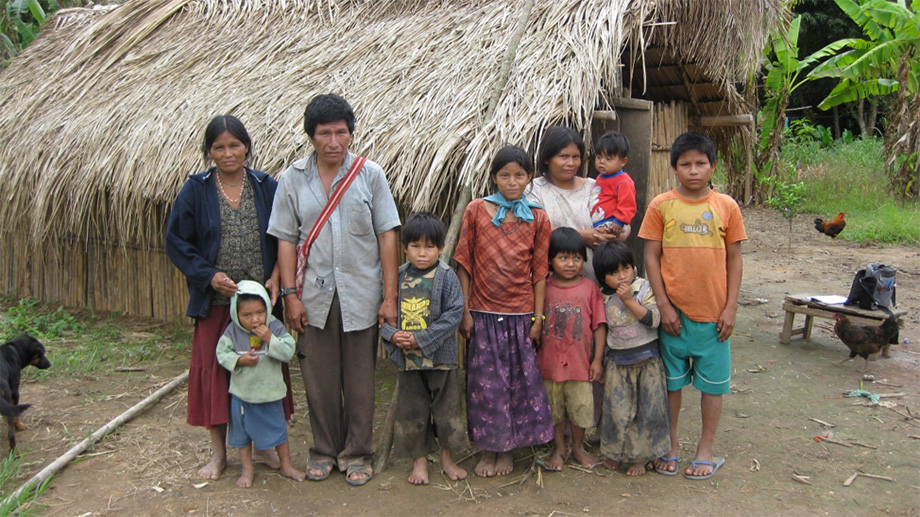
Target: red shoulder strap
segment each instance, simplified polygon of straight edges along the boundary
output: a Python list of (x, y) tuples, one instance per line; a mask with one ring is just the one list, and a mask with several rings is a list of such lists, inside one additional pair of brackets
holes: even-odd
[(365, 164), (366, 158), (358, 156), (341, 182), (327, 202), (304, 242), (297, 249), (297, 269), (295, 273), (295, 281), (298, 292), (298, 296), (302, 296), (303, 285), (305, 273), (307, 257), (311, 246), (318, 236), (322, 228), (328, 220), (349, 187)]

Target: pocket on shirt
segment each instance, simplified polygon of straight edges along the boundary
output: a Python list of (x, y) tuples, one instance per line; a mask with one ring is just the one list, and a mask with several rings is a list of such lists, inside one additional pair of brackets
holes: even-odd
[(373, 222), (371, 210), (367, 202), (362, 201), (349, 206), (349, 233), (353, 235), (362, 236), (373, 233)]

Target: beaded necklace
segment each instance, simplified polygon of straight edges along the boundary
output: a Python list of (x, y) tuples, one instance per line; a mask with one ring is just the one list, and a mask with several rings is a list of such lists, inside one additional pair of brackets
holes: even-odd
[(244, 176), (239, 183), (233, 184), (228, 183), (228, 186), (240, 186), (240, 192), (238, 198), (234, 199), (227, 195), (224, 189), (223, 184), (221, 180), (219, 171), (215, 171), (215, 175), (217, 179), (217, 183), (220, 191), (227, 201), (232, 204), (236, 204), (240, 202), (242, 198), (245, 187), (245, 172)]

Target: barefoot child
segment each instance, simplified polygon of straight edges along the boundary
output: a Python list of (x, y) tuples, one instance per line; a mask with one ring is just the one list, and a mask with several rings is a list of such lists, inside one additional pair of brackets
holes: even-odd
[(452, 452), (466, 448), (463, 422), (456, 338), (456, 332), (463, 315), (463, 298), (456, 272), (438, 259), (444, 247), (446, 229), (440, 219), (431, 214), (419, 213), (409, 217), (402, 229), (402, 240), (408, 261), (399, 268), (398, 285), (398, 329), (384, 322), (380, 332), (390, 358), (398, 368), (396, 421), (394, 444), (398, 454), (410, 454), (414, 461), (408, 481), (416, 485), (429, 484), (429, 479), (426, 455), (439, 443), (441, 447), (440, 459), (441, 467), (450, 480), (457, 481), (467, 477), (467, 473), (454, 462)]
[(282, 365), (293, 357), (295, 343), (282, 324), (269, 313), (270, 299), (263, 285), (253, 281), (244, 280), (239, 282), (237, 292), (231, 299), (230, 310), (231, 322), (218, 342), (216, 354), (218, 362), (231, 373), (229, 392), (231, 397), (228, 445), (239, 449), (242, 466), (242, 473), (236, 484), (241, 488), (251, 487), (253, 479), (252, 444), (258, 450), (277, 449), (283, 475), (299, 481), (305, 480), (305, 474), (292, 466), (282, 402), (287, 390), (282, 374)]
[(608, 230), (620, 241), (625, 241), (630, 232), (630, 223), (637, 210), (635, 181), (622, 169), (628, 164), (629, 140), (623, 135), (613, 130), (601, 136), (596, 145), (595, 169), (599, 172), (590, 196), (592, 201), (591, 214), (594, 228)]
[(645, 464), (669, 451), (667, 396), (663, 364), (659, 356), (657, 328), (660, 320), (660, 314), (649, 282), (635, 276), (635, 263), (632, 252), (625, 243), (610, 241), (602, 244), (594, 253), (593, 264), (597, 278), (601, 281), (606, 313), (607, 328), (606, 375), (603, 415), (600, 427), (601, 451), (606, 458), (604, 463), (609, 469), (616, 470), (621, 464), (628, 463), (627, 476), (642, 476), (645, 472)]
[(543, 310), (546, 278), (548, 271), (547, 255), (551, 229), (546, 212), (527, 200), (523, 193), (533, 174), (533, 164), (524, 149), (508, 146), (497, 152), (490, 166), (490, 179), (497, 185), (498, 193), (472, 201), (465, 210), (455, 258), (460, 266), (458, 272), (465, 299), (461, 333), (470, 340), (467, 352), (467, 396), (468, 432), (474, 446), (484, 452), (475, 469), (477, 475), (487, 477), (510, 474), (513, 470), (512, 450), (518, 447), (547, 443), (553, 436), (552, 417), (534, 351), (534, 343), (539, 341), (544, 321)]
[(566, 457), (565, 432), (566, 419), (571, 423), (572, 454), (583, 467), (593, 468), (598, 460), (585, 450), (583, 442), (585, 429), (594, 426), (594, 397), (592, 383), (601, 380), (603, 370), (602, 361), (607, 331), (603, 301), (598, 285), (581, 275), (587, 255), (585, 241), (575, 229), (562, 227), (553, 230), (548, 253), (551, 273), (547, 282), (545, 308), (546, 321), (543, 327), (542, 343), (536, 354), (550, 403), (554, 427), (554, 448), (550, 455), (539, 462), (547, 471), (559, 471), (563, 469)]
[(732, 198), (711, 190), (709, 180), (715, 168), (716, 150), (711, 140), (702, 134), (690, 132), (680, 135), (671, 146), (670, 161), (678, 182), (677, 189), (657, 196), (649, 205), (639, 233), (646, 240), (645, 259), (647, 273), (661, 313), (660, 348), (667, 375), (671, 449), (667, 456), (654, 461), (657, 472), (677, 472), (679, 446), (677, 428), (681, 402), (681, 389), (691, 383), (701, 392), (702, 433), (691, 465), (683, 474), (689, 479), (700, 480), (710, 478), (726, 460), (714, 457), (713, 444), (721, 413), (722, 396), (730, 390), (730, 337), (734, 329), (742, 272), (741, 243), (746, 237), (740, 209)]

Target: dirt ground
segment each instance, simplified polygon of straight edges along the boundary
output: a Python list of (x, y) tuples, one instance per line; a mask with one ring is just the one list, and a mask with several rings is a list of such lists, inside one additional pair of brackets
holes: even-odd
[[(920, 253), (917, 248), (858, 246), (840, 240), (835, 245), (812, 229), (807, 216), (798, 219), (794, 249), (787, 249), (786, 222), (767, 209), (744, 210), (750, 240), (742, 246), (745, 271), (733, 348), (732, 394), (726, 396), (716, 444), (717, 454), (728, 458), (724, 467), (709, 481), (695, 481), (651, 473), (635, 479), (602, 467), (590, 470), (567, 467), (562, 473), (539, 473), (533, 469), (533, 450), (519, 450), (512, 476), (449, 483), (432, 463), (432, 485), (420, 488), (406, 483), (410, 462), (398, 458), (364, 488), (349, 487), (340, 473), (321, 483), (292, 481), (258, 465), (254, 487), (245, 491), (234, 486), (240, 467), (236, 452), (220, 481), (204, 482), (195, 473), (210, 453), (205, 431), (185, 425), (186, 398), (184, 385), (67, 466), (36, 501), (45, 516), (194, 514), (215, 515), (378, 515), (497, 514), (540, 515), (681, 514), (784, 514), (793, 515), (920, 514), (920, 419), (920, 383), (916, 382), (920, 366)], [(901, 334), (903, 344), (892, 348), (891, 358), (869, 363), (877, 382), (864, 385), (872, 393), (904, 395), (882, 399), (889, 407), (869, 404), (866, 398), (844, 398), (842, 392), (860, 387), (862, 361), (835, 365), (848, 351), (832, 333), (832, 320), (818, 320), (811, 340), (779, 345), (783, 295), (797, 293), (846, 295), (854, 272), (871, 261), (897, 266), (899, 306), (908, 309)], [(30, 428), (18, 435), (31, 476), (85, 437), (187, 368), (188, 358), (180, 355), (141, 372), (112, 373), (79, 379), (54, 379), (23, 385), (23, 401), (34, 404), (23, 418)], [(687, 388), (681, 417), (682, 467), (691, 459), (700, 428), (697, 391)], [(295, 465), (305, 467), (310, 441), (304, 394), (295, 381), (298, 412), (289, 434)], [(386, 415), (395, 376), (391, 364), (379, 360), (377, 421)], [(859, 477), (848, 487), (843, 483), (857, 471), (890, 479)], [(815, 441), (815, 435), (828, 435), (838, 443)], [(476, 455), (461, 462), (471, 472)], [(48, 345), (54, 362), (54, 343)], [(834, 425), (825, 429), (817, 420)]]

